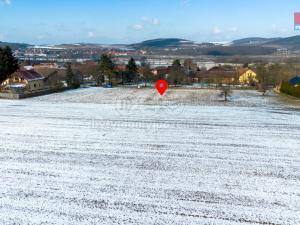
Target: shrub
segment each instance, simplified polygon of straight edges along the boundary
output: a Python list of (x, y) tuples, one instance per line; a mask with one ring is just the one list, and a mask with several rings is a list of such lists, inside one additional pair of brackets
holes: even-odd
[(300, 98), (300, 86), (298, 86), (296, 87), (290, 84), (288, 83), (290, 82), (282, 82), (282, 84), (280, 90), (281, 92), (295, 97)]

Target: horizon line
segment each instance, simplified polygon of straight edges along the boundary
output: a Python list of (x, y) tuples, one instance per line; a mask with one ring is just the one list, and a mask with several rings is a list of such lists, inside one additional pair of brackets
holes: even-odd
[(198, 42), (200, 41), (194, 41), (189, 39), (172, 37), (164, 38), (157, 38), (142, 40), (140, 42), (128, 43), (130, 44), (122, 43), (112, 43), (106, 44), (95, 42), (70, 42), (50, 43), (45, 43), (41, 44), (26, 42), (17, 42), (13, 41), (13, 42), (8, 41), (4, 41), (0, 40), (0, 44), (2, 41), (2, 43), (19, 44), (25, 44), (34, 46), (38, 46), (63, 45), (73, 44), (72, 45), (78, 44), (82, 44), (101, 45), (107, 46), (112, 45), (129, 45), (136, 44), (144, 42), (153, 40), (166, 39), (176, 39), (189, 41), (193, 42), (197, 44), (208, 43), (231, 43), (234, 41), (241, 40), (249, 38), (263, 38), (267, 39), (278, 38), (287, 38), (300, 36), (300, 34), (296, 34), (298, 35), (288, 36), (267, 37), (265, 36), (251, 36), (243, 37), (231, 40), (232, 41), (204, 41)]

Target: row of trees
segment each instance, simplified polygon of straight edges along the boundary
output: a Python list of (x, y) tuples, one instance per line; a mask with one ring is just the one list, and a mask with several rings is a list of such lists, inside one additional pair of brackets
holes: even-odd
[(6, 47), (2, 48), (0, 46), (0, 83), (7, 79), (9, 75), (10, 75), (16, 71), (19, 67), (18, 61), (13, 55), (12, 51), (10, 47)]
[(273, 87), (280, 84), (283, 81), (288, 81), (291, 77), (295, 75), (295, 71), (293, 67), (289, 64), (274, 64), (270, 65), (266, 64), (260, 64), (256, 67), (257, 77), (257, 78), (259, 82), (259, 88), (262, 93), (265, 94), (268, 89), (268, 88)]
[[(184, 84), (188, 84), (192, 81), (190, 79), (198, 69), (191, 59), (186, 59), (182, 65), (179, 59), (175, 59), (172, 64), (173, 65), (169, 67), (168, 75), (167, 79), (169, 83), (176, 85)], [(141, 68), (141, 74), (144, 81), (149, 82), (154, 82), (158, 80), (159, 79), (166, 79), (165, 74), (159, 74), (154, 76), (149, 65), (148, 64), (144, 64)]]
[[(135, 61), (132, 57), (128, 63), (125, 71), (121, 71), (117, 70), (110, 56), (105, 54), (101, 58), (100, 62), (98, 66), (94, 72), (94, 78), (99, 86), (100, 85), (105, 82), (111, 84), (118, 76), (122, 83), (131, 83), (140, 81), (147, 82), (154, 82), (159, 79), (165, 79), (165, 74), (159, 75), (161, 74), (155, 75), (153, 74), (149, 65), (144, 62), (143, 61), (139, 69)], [(293, 67), (289, 64), (274, 64), (270, 65), (266, 64), (258, 64), (255, 68), (257, 72), (257, 78), (259, 81), (259, 87), (262, 92), (266, 91), (268, 87), (278, 85), (281, 81), (290, 79), (294, 75), (294, 71)], [(171, 67), (169, 67), (168, 75), (167, 79), (169, 83), (176, 85), (185, 84), (189, 84), (191, 79), (190, 79), (197, 70), (197, 68), (192, 68), (196, 66), (194, 65), (192, 60), (185, 60), (182, 66), (180, 61), (181, 60), (175, 59)]]
[[(114, 64), (110, 56), (104, 53), (101, 57), (99, 64), (93, 73), (93, 76), (98, 86), (102, 85), (104, 83), (108, 84), (112, 84), (116, 79), (119, 79), (120, 83), (127, 84), (125, 83), (150, 82), (154, 82), (160, 79), (166, 79), (165, 74), (161, 74), (153, 75), (150, 65), (142, 61), (140, 67), (138, 67), (134, 59), (130, 58), (127, 65), (125, 70), (119, 70)], [(192, 70), (191, 68), (193, 64), (192, 60), (186, 60), (184, 64), (185, 65), (181, 65), (180, 60), (176, 59), (173, 63), (170, 68), (169, 66), (168, 81), (174, 85), (185, 84), (189, 82), (189, 76)]]
[(126, 71), (119, 71), (114, 64), (110, 56), (104, 53), (101, 57), (99, 65), (97, 67), (93, 73), (93, 76), (98, 86), (103, 85), (101, 84), (106, 83), (112, 85), (114, 81), (115, 81), (119, 78), (123, 79), (122, 80), (122, 83), (131, 82), (137, 81), (138, 75), (138, 67), (135, 61), (132, 57), (129, 61), (126, 67)]
[[(198, 70), (191, 67), (196, 67), (192, 60), (185, 60), (182, 66), (180, 60), (174, 60), (173, 64), (168, 69), (168, 74), (167, 78), (165, 77), (165, 73), (154, 75), (149, 65), (142, 61), (141, 67), (138, 67), (134, 59), (130, 58), (125, 70), (121, 68), (120, 70), (113, 62), (111, 57), (107, 54), (103, 54), (99, 63), (93, 69), (92, 74), (98, 86), (100, 86), (104, 83), (107, 84), (120, 83), (127, 84), (125, 83), (150, 82), (156, 82), (158, 79), (167, 79), (169, 83), (176, 85), (185, 84), (189, 84), (193, 75)], [(259, 82), (258, 86), (260, 91), (262, 91), (264, 95), (268, 89), (280, 84), (283, 81), (287, 81), (295, 74), (294, 68), (289, 64), (259, 64), (254, 67), (257, 73), (257, 78)], [(77, 72), (72, 72), (71, 64), (67, 64), (66, 79), (68, 86), (74, 88), (79, 87), (80, 83), (80, 80)], [(248, 67), (247, 63), (244, 67)]]

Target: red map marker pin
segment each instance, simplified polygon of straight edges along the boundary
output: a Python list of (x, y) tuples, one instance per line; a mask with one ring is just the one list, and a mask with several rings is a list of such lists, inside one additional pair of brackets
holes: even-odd
[(163, 80), (158, 80), (160, 81), (157, 81), (156, 85), (156, 89), (157, 89), (160, 95), (163, 95), (168, 88), (168, 84), (167, 81)]

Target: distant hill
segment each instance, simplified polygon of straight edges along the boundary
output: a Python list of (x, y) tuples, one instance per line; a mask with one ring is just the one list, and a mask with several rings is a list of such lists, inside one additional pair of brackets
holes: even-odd
[(260, 45), (268, 43), (274, 41), (280, 40), (282, 38), (266, 38), (254, 37), (250, 37), (248, 38), (241, 39), (237, 40), (234, 40), (231, 44), (235, 46), (243, 46), (256, 45)]
[(17, 49), (22, 49), (26, 48), (30, 46), (29, 44), (21, 43), (15, 43), (1, 42), (0, 40), (0, 47), (3, 47), (8, 46), (14, 50)]
[(300, 47), (300, 35), (296, 36), (286, 38), (282, 38), (275, 40), (269, 42), (268, 44), (272, 44), (277, 45), (288, 47), (296, 47), (294, 46)]
[(198, 45), (193, 42), (188, 40), (175, 38), (166, 38), (162, 39), (156, 39), (144, 41), (143, 42), (129, 45), (129, 47), (137, 49), (150, 48), (175, 48), (191, 46), (196, 46)]
[[(296, 51), (300, 51), (300, 35), (296, 36), (283, 38), (272, 38), (252, 37), (235, 40), (230, 43), (197, 43), (189, 40), (177, 38), (162, 38), (144, 41), (139, 43), (131, 44), (127, 45), (123, 44), (106, 45), (90, 43), (86, 43), (51, 45), (46, 45), (40, 46), (46, 48), (53, 48), (74, 49), (82, 50), (87, 49), (98, 49), (103, 52), (109, 49), (119, 49), (126, 50), (137, 49), (135, 50), (146, 49), (153, 54), (162, 55), (184, 55), (197, 56), (201, 55), (218, 56), (233, 56), (242, 55), (246, 56), (255, 55), (271, 55), (277, 52), (279, 48), (285, 48), (290, 50), (291, 52)], [(22, 49), (33, 46), (25, 43), (16, 43), (0, 42), (0, 47), (9, 46), (14, 50), (17, 49)]]
[(296, 50), (296, 49), (300, 49), (300, 35), (296, 36), (295, 36), (284, 38), (260, 38), (258, 37), (241, 39), (233, 41), (231, 44), (233, 46), (262, 46), (267, 47), (286, 48)]

